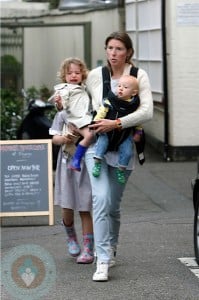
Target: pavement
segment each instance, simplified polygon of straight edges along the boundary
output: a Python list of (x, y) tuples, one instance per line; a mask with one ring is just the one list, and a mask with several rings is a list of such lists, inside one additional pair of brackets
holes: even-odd
[[(17, 217), (1, 218), (1, 243), (3, 263), (1, 299), (6, 300), (16, 299), (73, 300), (110, 300), (114, 299), (145, 300), (154, 300), (159, 299), (164, 300), (199, 300), (199, 278), (193, 274), (187, 266), (181, 263), (180, 258), (194, 258), (193, 237), (193, 211), (191, 181), (196, 175), (197, 169), (196, 162), (192, 161), (180, 162), (165, 162), (162, 156), (149, 146), (146, 148), (146, 163), (141, 167), (137, 162), (135, 171), (129, 179), (121, 204), (122, 214), (120, 238), (117, 255), (117, 265), (110, 269), (110, 278), (108, 282), (92, 282), (92, 275), (95, 270), (95, 264), (83, 265), (76, 264), (75, 259), (69, 256), (65, 244), (65, 233), (61, 225), (61, 210), (56, 205), (54, 211), (55, 223), (52, 227), (48, 225), (48, 217)], [(53, 259), (52, 265), (47, 262), (47, 267), (51, 268), (49, 274), (43, 269), (43, 277), (48, 279), (39, 290), (40, 285), (34, 286), (28, 285), (22, 286), (19, 276), (11, 280), (8, 275), (17, 270), (17, 265), (10, 253), (13, 249), (20, 249), (30, 245), (34, 250), (34, 245), (41, 247), (41, 260), (45, 260), (45, 253)], [(81, 226), (79, 217), (76, 213), (76, 226), (79, 238), (81, 242)], [(5, 261), (13, 266), (7, 265), (5, 271)], [(16, 257), (23, 254), (14, 252)], [(35, 265), (39, 264), (37, 259)]]

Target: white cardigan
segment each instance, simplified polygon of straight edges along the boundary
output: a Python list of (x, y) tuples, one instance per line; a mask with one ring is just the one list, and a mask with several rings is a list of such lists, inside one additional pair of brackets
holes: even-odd
[[(139, 85), (139, 89), (140, 105), (136, 111), (121, 118), (120, 117), (122, 128), (126, 128), (142, 124), (147, 121), (151, 119), (153, 115), (153, 102), (150, 84), (149, 79), (147, 74), (144, 70), (139, 68), (137, 77)], [(102, 103), (102, 68), (101, 66), (94, 69), (89, 72), (88, 77), (86, 83), (87, 88), (91, 96), (93, 109), (97, 111)], [(131, 65), (126, 64), (123, 75), (130, 74)]]

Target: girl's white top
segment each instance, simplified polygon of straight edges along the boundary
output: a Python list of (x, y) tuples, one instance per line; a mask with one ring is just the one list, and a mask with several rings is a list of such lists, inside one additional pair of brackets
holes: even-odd
[(92, 120), (92, 116), (89, 110), (90, 110), (90, 99), (86, 90), (85, 85), (81, 84), (81, 85), (62, 83), (63, 84), (59, 84), (54, 87), (55, 91), (61, 95), (63, 107), (67, 114), (67, 118), (68, 122), (72, 123), (79, 128), (83, 127), (91, 123)]

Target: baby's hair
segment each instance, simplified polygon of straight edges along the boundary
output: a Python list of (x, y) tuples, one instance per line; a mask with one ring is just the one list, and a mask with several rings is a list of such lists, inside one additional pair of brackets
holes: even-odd
[(88, 70), (86, 64), (78, 58), (77, 58), (69, 57), (71, 58), (66, 58), (61, 64), (60, 68), (57, 74), (57, 76), (62, 80), (60, 81), (65, 82), (65, 77), (66, 73), (69, 69), (70, 64), (74, 64), (79, 66), (82, 73), (82, 81), (84, 82), (86, 79), (88, 74)]
[(129, 75), (121, 75), (123, 76), (119, 78), (122, 79), (127, 79), (131, 80), (132, 84), (133, 82), (134, 88), (134, 90), (137, 94), (139, 91), (139, 84), (138, 80), (135, 76)]

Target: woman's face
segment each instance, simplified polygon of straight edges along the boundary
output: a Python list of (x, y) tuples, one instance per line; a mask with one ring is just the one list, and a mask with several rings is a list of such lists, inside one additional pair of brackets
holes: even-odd
[(128, 51), (125, 46), (121, 41), (114, 39), (110, 39), (106, 47), (107, 60), (108, 60), (112, 68), (113, 66), (117, 67), (122, 66), (125, 64)]

